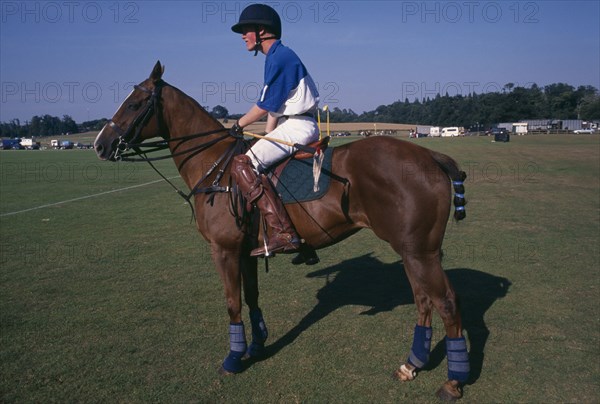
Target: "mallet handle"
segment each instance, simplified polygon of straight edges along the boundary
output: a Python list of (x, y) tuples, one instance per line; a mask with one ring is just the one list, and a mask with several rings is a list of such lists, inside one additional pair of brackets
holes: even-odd
[(243, 134), (252, 137), (260, 139), (264, 139), (270, 141), (286, 145), (311, 154), (315, 154), (317, 149), (308, 146), (295, 143), (295, 144), (287, 141), (275, 138), (260, 135), (249, 132), (244, 131)]

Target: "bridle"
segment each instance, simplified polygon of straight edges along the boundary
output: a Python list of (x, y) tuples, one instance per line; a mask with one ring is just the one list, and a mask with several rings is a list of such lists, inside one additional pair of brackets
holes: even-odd
[[(151, 163), (154, 161), (168, 159), (178, 156), (187, 155), (178, 166), (178, 170), (193, 157), (230, 136), (228, 129), (224, 128), (173, 138), (170, 137), (169, 131), (164, 121), (161, 99), (162, 89), (169, 84), (159, 79), (152, 90), (140, 85), (135, 85), (134, 88), (149, 94), (144, 107), (132, 122), (124, 130), (111, 119), (107, 123), (119, 136), (112, 159), (117, 161), (146, 162), (181, 196), (186, 200), (192, 210), (192, 217), (194, 217), (194, 210), (190, 199), (198, 193), (211, 194), (208, 202), (213, 203), (215, 193), (230, 192), (231, 186), (221, 186), (220, 182), (226, 169), (234, 155), (245, 152), (249, 146), (247, 141), (242, 138), (235, 138), (235, 142), (217, 159), (195, 185), (188, 194), (178, 188)], [(158, 127), (163, 139), (159, 141), (149, 142), (139, 142), (141, 132), (156, 113)], [(223, 135), (187, 149), (175, 152), (176, 148), (190, 140), (215, 134), (220, 132), (225, 132)], [(171, 142), (179, 142), (172, 153), (162, 156), (150, 158), (146, 154), (168, 149)], [(221, 167), (216, 177), (210, 186), (202, 186), (205, 180), (213, 174), (218, 167)]]
[[(107, 123), (119, 136), (117, 145), (115, 149), (113, 159), (118, 160), (122, 160), (125, 152), (135, 148), (140, 145), (136, 143), (138, 140), (143, 129), (148, 123), (156, 111), (157, 117), (161, 133), (165, 133), (168, 140), (168, 132), (164, 124), (162, 117), (162, 109), (160, 104), (162, 89), (166, 85), (161, 79), (155, 83), (155, 87), (151, 90), (141, 85), (134, 85), (134, 89), (150, 94), (146, 101), (145, 107), (128, 126), (127, 129), (124, 130), (111, 119)], [(168, 143), (163, 142), (166, 148)], [(139, 149), (135, 151), (139, 154)]]

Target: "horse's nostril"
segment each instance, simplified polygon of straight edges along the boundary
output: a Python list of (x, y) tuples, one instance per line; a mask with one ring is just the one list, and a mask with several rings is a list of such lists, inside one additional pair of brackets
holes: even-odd
[(103, 158), (104, 146), (100, 143), (96, 143), (95, 145), (95, 149), (96, 153), (99, 158)]
[(96, 154), (100, 159), (105, 160), (107, 159), (105, 155), (105, 149), (104, 145), (100, 142), (99, 142), (95, 144), (94, 147)]

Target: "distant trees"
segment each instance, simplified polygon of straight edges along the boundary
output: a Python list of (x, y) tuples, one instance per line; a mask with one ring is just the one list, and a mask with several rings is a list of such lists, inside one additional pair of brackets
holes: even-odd
[(585, 95), (581, 100), (581, 101), (578, 105), (578, 113), (582, 119), (590, 120), (595, 119), (600, 116), (600, 97), (592, 95)]
[(516, 86), (512, 83), (507, 83), (500, 92), (451, 96), (438, 94), (432, 99), (415, 100), (411, 102), (407, 99), (378, 107), (374, 110), (359, 115), (347, 113), (336, 108), (329, 118), (336, 122), (361, 121), (426, 124), (442, 126), (470, 126), (476, 123), (487, 125), (494, 123), (516, 121), (524, 119), (567, 119), (600, 120), (600, 96), (597, 89), (592, 86), (581, 86), (577, 88), (564, 83), (552, 84), (541, 88), (535, 84), (528, 88)]
[(51, 136), (69, 133), (79, 133), (78, 125), (75, 122), (69, 115), (64, 115), (62, 119), (47, 114), (42, 116), (35, 116), (28, 122), (24, 122), (23, 126), (17, 118), (7, 123), (0, 123), (0, 136), (5, 137), (32, 137)]
[[(351, 109), (341, 109), (337, 107), (333, 107), (329, 112), (330, 120), (334, 122), (353, 122), (358, 119), (358, 115)], [(325, 120), (325, 116), (322, 116), (321, 119)]]
[(216, 105), (218, 106), (213, 107), (210, 113), (214, 118), (219, 119), (223, 119), (227, 118), (229, 114), (228, 109), (220, 105)]
[(28, 131), (27, 127), (23, 126), (22, 127), (19, 119), (14, 119), (9, 122), (0, 123), (0, 137), (12, 137), (14, 138), (19, 137), (25, 137), (28, 135)]
[(94, 120), (82, 122), (79, 126), (79, 130), (80, 132), (97, 131), (101, 130), (106, 124), (108, 121), (108, 119), (103, 118), (101, 119)]

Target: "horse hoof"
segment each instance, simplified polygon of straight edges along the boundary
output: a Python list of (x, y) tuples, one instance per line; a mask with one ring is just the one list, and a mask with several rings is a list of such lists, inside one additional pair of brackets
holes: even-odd
[(306, 262), (306, 260), (303, 254), (302, 253), (298, 253), (291, 261), (292, 264), (294, 265), (298, 265), (302, 264)]
[(442, 385), (436, 394), (439, 399), (443, 401), (455, 401), (463, 397), (463, 393), (462, 388), (458, 381), (449, 380)]
[(220, 367), (218, 370), (218, 374), (223, 377), (231, 376), (235, 375), (235, 373), (228, 371), (222, 366), (220, 366)]
[(292, 259), (291, 263), (294, 265), (306, 264), (307, 265), (314, 265), (320, 262), (320, 260), (315, 250), (311, 247), (305, 244), (301, 244), (300, 249), (297, 255)]
[(409, 365), (403, 364), (400, 368), (395, 371), (393, 376), (397, 379), (403, 381), (410, 381), (414, 380), (417, 374), (416, 369)]
[(248, 348), (243, 358), (241, 358), (245, 360), (250, 359), (258, 359), (262, 358), (265, 354), (266, 350), (264, 344), (265, 343), (260, 343), (252, 342)]

